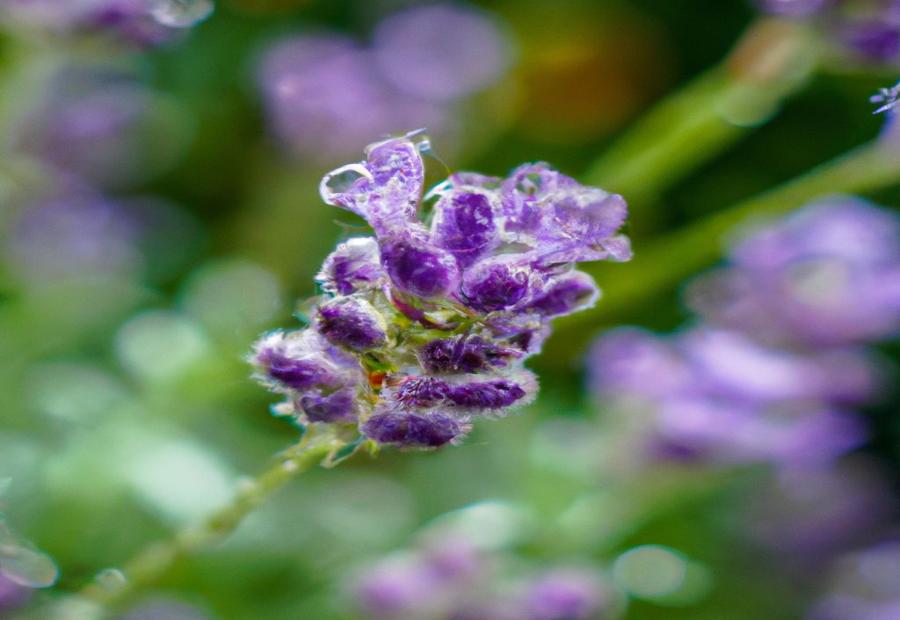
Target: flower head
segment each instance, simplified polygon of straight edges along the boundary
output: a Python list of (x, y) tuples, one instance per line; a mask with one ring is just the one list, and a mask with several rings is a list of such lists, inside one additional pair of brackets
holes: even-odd
[(456, 173), (423, 198), (425, 172), (418, 139), (411, 135), (370, 144), (363, 162), (345, 165), (324, 176), (320, 188), (325, 202), (359, 215), (373, 228), (374, 236), (342, 242), (326, 260), (317, 278), (325, 295), (314, 306), (310, 327), (298, 333), (275, 332), (260, 339), (251, 358), (260, 382), (288, 398), (277, 410), (304, 423), (333, 423), (350, 430), (353, 423), (364, 437), (378, 444), (431, 448), (462, 440), (478, 417), (497, 417), (529, 402), (537, 392), (537, 379), (521, 365), (539, 350), (552, 318), (582, 309), (597, 299), (597, 289), (589, 275), (575, 270), (575, 262), (601, 259), (626, 260), (629, 256), (627, 239), (618, 234), (626, 213), (623, 198), (584, 186), (542, 164), (523, 166), (505, 181), (471, 173)]

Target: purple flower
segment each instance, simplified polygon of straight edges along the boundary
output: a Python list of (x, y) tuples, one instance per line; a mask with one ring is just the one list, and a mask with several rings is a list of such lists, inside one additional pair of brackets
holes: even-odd
[(327, 257), (320, 272), (316, 277), (325, 292), (332, 294), (348, 295), (357, 291), (372, 289), (382, 286), (386, 280), (386, 276), (380, 264), (380, 256), (377, 241), (369, 237), (351, 239), (339, 245), (335, 251)]
[(455, 99), (484, 88), (498, 79), (507, 68), (510, 58), (509, 46), (496, 23), (486, 14), (474, 9), (452, 4), (435, 4), (415, 8), (390, 16), (378, 25), (374, 34), (374, 50), (376, 63), (386, 79), (400, 90), (410, 95), (441, 101)]
[[(541, 164), (518, 168), (507, 181), (472, 173), (456, 173), (423, 197), (425, 172), (421, 151), (428, 139), (416, 133), (369, 145), (364, 161), (340, 167), (324, 176), (319, 190), (325, 202), (361, 216), (374, 229), (374, 238), (353, 239), (340, 245), (327, 259), (317, 278), (326, 296), (318, 303), (312, 326), (297, 336), (278, 334), (262, 339), (253, 358), (259, 379), (276, 392), (286, 392), (292, 398), (278, 410), (316, 423), (343, 422), (358, 418), (361, 434), (377, 443), (430, 448), (461, 440), (476, 416), (498, 417), (532, 399), (538, 389), (535, 377), (521, 367), (526, 358), (538, 352), (550, 329), (550, 318), (585, 307), (598, 296), (591, 277), (575, 269), (574, 262), (604, 258), (623, 259), (626, 244), (618, 233), (625, 210), (621, 198), (581, 185)], [(430, 229), (420, 217), (421, 202), (436, 197)], [(523, 233), (525, 220), (510, 209), (533, 212), (534, 227)]]
[(22, 606), (31, 598), (32, 589), (21, 585), (6, 576), (0, 570), (0, 612), (12, 610)]
[(454, 386), (448, 396), (448, 400), (456, 406), (481, 411), (506, 409), (529, 395), (529, 391), (523, 384), (507, 379), (497, 379), (489, 381), (474, 381)]
[(388, 235), (380, 241), (382, 266), (396, 288), (404, 293), (427, 299), (445, 297), (459, 285), (459, 271), (453, 255), (428, 241), (423, 232), (415, 229)]
[(574, 271), (551, 279), (545, 283), (544, 288), (527, 304), (526, 309), (544, 316), (549, 317), (564, 315), (592, 306), (599, 297), (599, 292), (592, 278), (583, 272)]
[(428, 408), (443, 403), (448, 397), (451, 391), (449, 384), (438, 378), (427, 376), (415, 376), (404, 379), (394, 391), (392, 396), (394, 401), (405, 408)]
[(769, 13), (791, 17), (805, 17), (817, 14), (834, 4), (835, 0), (757, 0), (760, 9)]
[(137, 246), (141, 231), (134, 215), (124, 206), (76, 185), (62, 187), (58, 194), (38, 202), (26, 205), (12, 225), (6, 250), (7, 256), (22, 277), (32, 283), (81, 278), (125, 277), (138, 273), (142, 266), (142, 256)]
[(402, 447), (437, 448), (459, 439), (468, 432), (468, 425), (447, 414), (436, 412), (422, 414), (410, 413), (376, 413), (362, 426), (363, 434), (381, 444), (392, 444)]
[(275, 391), (304, 391), (319, 388), (334, 389), (348, 382), (348, 374), (341, 364), (345, 362), (323, 344), (316, 334), (308, 331), (289, 333), (277, 331), (266, 336), (257, 343), (250, 361), (256, 366), (258, 379)]
[(527, 612), (525, 617), (529, 620), (590, 620), (597, 617), (607, 602), (608, 595), (598, 578), (589, 572), (573, 569), (567, 569), (550, 572), (541, 576), (529, 585), (525, 599)]
[(319, 161), (334, 162), (353, 153), (362, 145), (387, 131), (398, 132), (410, 127), (428, 126), (439, 131), (447, 131), (452, 124), (451, 112), (434, 102), (403, 95), (381, 75), (371, 51), (340, 35), (315, 35), (290, 38), (277, 43), (264, 54), (259, 72), (259, 81), (269, 124), (277, 138), (296, 153)]
[(863, 63), (876, 64), (895, 63), (900, 60), (900, 3), (895, 0), (876, 0), (872, 2), (857, 2), (850, 0), (757, 0), (760, 9), (765, 12), (782, 16), (813, 21), (819, 28), (827, 41), (831, 42), (844, 54)]
[(384, 319), (374, 307), (366, 300), (354, 297), (340, 297), (328, 301), (319, 306), (316, 313), (316, 329), (332, 344), (357, 351), (365, 351), (383, 346), (387, 339), (387, 325)]
[(432, 226), (432, 240), (439, 246), (449, 251), (456, 257), (460, 267), (466, 268), (499, 244), (499, 228), (495, 219), (498, 208), (490, 194), (474, 189), (451, 190), (442, 195), (435, 207), (435, 214)]
[(337, 390), (331, 393), (325, 393), (320, 389), (308, 390), (300, 397), (298, 406), (310, 421), (328, 423), (351, 423), (357, 421), (359, 414), (359, 406), (357, 392), (354, 387)]
[(454, 373), (477, 373), (507, 366), (513, 360), (522, 357), (520, 352), (477, 336), (468, 337), (459, 336), (454, 338), (434, 340), (421, 348), (418, 355), (421, 366), (428, 372), (437, 374)]
[(503, 310), (515, 306), (521, 302), (529, 292), (529, 287), (532, 283), (532, 270), (527, 264), (523, 264), (520, 255), (510, 254), (497, 256), (481, 261), (464, 273), (460, 291), (465, 304), (470, 307), (481, 312), (489, 312)]
[(888, 540), (869, 548), (842, 557), (835, 563), (830, 576), (830, 590), (805, 618), (809, 620), (891, 620), (897, 617), (900, 610), (900, 541)]
[(744, 331), (774, 342), (811, 346), (839, 346), (856, 344), (891, 336), (900, 328), (900, 217), (856, 198), (836, 197), (809, 206), (776, 224), (753, 231), (736, 244), (731, 253), (733, 265), (701, 278), (689, 291), (689, 304), (709, 321)]

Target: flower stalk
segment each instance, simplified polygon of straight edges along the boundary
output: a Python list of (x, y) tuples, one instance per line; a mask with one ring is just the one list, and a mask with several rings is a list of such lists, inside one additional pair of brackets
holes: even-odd
[(200, 523), (179, 532), (170, 539), (153, 543), (141, 550), (120, 569), (125, 579), (110, 587), (99, 577), (81, 591), (81, 596), (105, 608), (115, 608), (136, 593), (158, 581), (180, 558), (192, 555), (210, 548), (234, 532), (246, 517), (294, 478), (320, 464), (327, 464), (346, 444), (333, 434), (309, 430), (300, 441), (280, 454), (272, 466), (254, 479), (243, 484), (231, 502), (213, 513)]
[(814, 39), (803, 25), (763, 18), (752, 25), (725, 60), (655, 106), (636, 123), (594, 163), (585, 176), (587, 182), (607, 187), (628, 197), (631, 207), (648, 203), (689, 173), (736, 142), (750, 130), (770, 120), (784, 100), (802, 88), (817, 66), (817, 50)]

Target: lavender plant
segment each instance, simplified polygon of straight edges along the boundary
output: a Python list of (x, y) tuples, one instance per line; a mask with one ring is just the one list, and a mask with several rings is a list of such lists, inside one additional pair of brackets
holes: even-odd
[(421, 136), (405, 136), (369, 145), (365, 161), (340, 167), (323, 177), (320, 189), (324, 202), (351, 211), (366, 220), (376, 234), (345, 241), (326, 259), (317, 279), (325, 294), (312, 301), (309, 327), (301, 331), (269, 333), (256, 344), (251, 360), (263, 385), (286, 398), (274, 411), (301, 425), (327, 425), (352, 442), (358, 436), (379, 445), (432, 448), (461, 441), (478, 417), (499, 417), (533, 399), (538, 379), (522, 365), (527, 358), (539, 352), (553, 318), (591, 306), (600, 294), (592, 279), (573, 266), (580, 262), (602, 260), (626, 261), (631, 256), (628, 238), (619, 233), (628, 212), (623, 197), (583, 185), (541, 163), (524, 165), (503, 179), (465, 172), (456, 173), (427, 193), (423, 201), (433, 207), (426, 220), (420, 219), (424, 179)]
[(855, 409), (878, 394), (879, 368), (863, 345), (896, 334), (900, 326), (900, 271), (900, 223), (894, 215), (854, 198), (835, 198), (814, 204), (776, 224), (752, 232), (731, 249), (731, 265), (702, 277), (689, 289), (689, 303), (699, 312), (700, 323), (667, 339), (634, 330), (615, 331), (600, 339), (591, 358), (595, 388), (600, 395), (649, 413), (654, 436), (647, 445), (667, 455), (733, 462), (764, 461), (791, 467), (822, 467), (866, 440), (866, 425)]

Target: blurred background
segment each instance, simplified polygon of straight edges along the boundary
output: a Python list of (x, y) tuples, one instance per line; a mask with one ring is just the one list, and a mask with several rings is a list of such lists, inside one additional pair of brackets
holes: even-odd
[[(363, 146), (383, 136), (425, 126), (431, 138), (429, 182), (461, 169), (502, 176), (522, 162), (543, 160), (585, 183), (604, 181), (602, 155), (649, 108), (724, 60), (760, 13), (744, 0), (529, 0), (461, 3), (390, 0), (217, 0), (211, 16), (205, 3), (158, 3), (155, 19), (131, 20), (121, 7), (85, 20), (79, 2), (64, 10), (54, 0), (0, 0), (0, 488), (0, 617), (32, 617), (154, 540), (169, 535), (229, 500), (237, 486), (295, 439), (297, 430), (268, 414), (271, 396), (250, 381), (244, 355), (261, 331), (294, 323), (295, 302), (316, 293), (313, 277), (336, 242), (361, 229), (361, 221), (321, 203), (317, 183), (328, 169), (361, 159)], [(587, 376), (590, 339), (624, 323), (667, 335), (697, 321), (679, 286), (662, 286), (637, 304), (611, 294), (579, 324), (562, 322), (535, 367), (542, 379), (541, 398), (518, 416), (480, 424), (462, 446), (438, 451), (357, 455), (334, 470), (308, 472), (253, 514), (223, 546), (178, 562), (165, 578), (112, 616), (133, 619), (522, 618), (540, 620), (616, 619), (900, 619), (900, 525), (895, 513), (900, 469), (900, 421), (891, 373), (900, 349), (882, 338), (865, 338), (880, 386), (853, 403), (854, 424), (866, 429), (821, 467), (790, 467), (773, 458), (722, 459), (643, 457), (638, 436), (655, 422), (621, 412), (621, 400)], [(795, 84), (783, 103), (734, 126), (742, 132), (716, 154), (645, 193), (640, 179), (603, 187), (624, 193), (633, 208), (629, 232), (636, 250), (878, 136), (885, 118), (873, 116), (868, 96), (897, 79), (897, 69), (828, 61)], [(418, 581), (434, 540), (458, 540), (470, 567), (445, 589)], [(569, 611), (518, 615), (500, 607), (450, 611), (452, 600), (540, 598), (543, 586), (552, 600), (581, 601)], [(748, 366), (726, 355), (712, 362), (748, 375), (780, 372), (781, 359)], [(889, 214), (900, 202), (896, 185), (869, 195)], [(802, 437), (813, 445), (856, 433), (843, 428)], [(897, 289), (897, 237), (889, 269), (879, 283)]]

